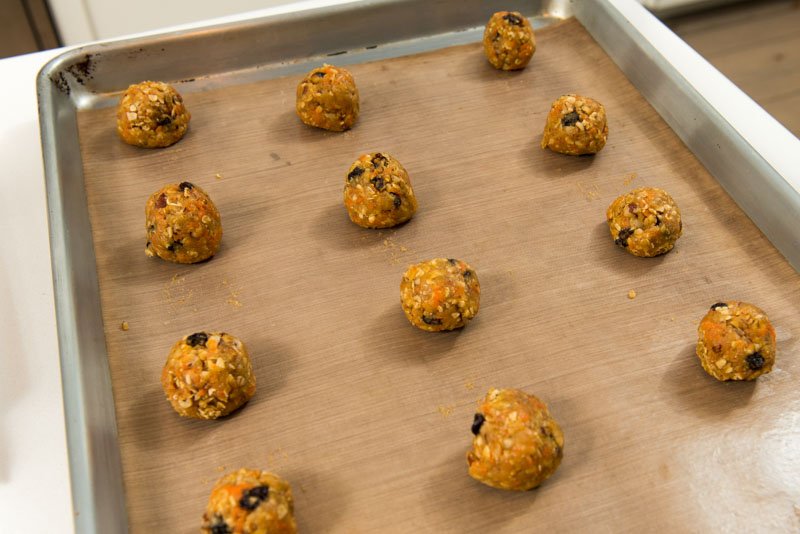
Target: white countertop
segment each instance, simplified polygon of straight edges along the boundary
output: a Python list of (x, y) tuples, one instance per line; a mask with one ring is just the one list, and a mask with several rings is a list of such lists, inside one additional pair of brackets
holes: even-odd
[[(3, 341), (0, 392), (3, 408), (0, 415), (0, 508), (4, 512), (2, 531), (10, 533), (73, 532), (73, 511), (71, 498), (51, 269), (47, 212), (36, 94), (36, 76), (41, 67), (66, 49), (58, 49), (0, 61), (0, 94), (5, 107), (0, 127), (0, 161), (4, 162), (0, 180), (0, 196), (5, 201), (0, 213), (0, 224), (4, 237), (4, 252), (0, 258), (0, 337)], [(750, 133), (756, 148), (770, 160), (780, 159), (784, 169), (794, 168), (784, 149), (797, 141), (785, 133), (771, 139)], [(349, 2), (355, 0), (311, 0), (258, 11), (258, 16)], [(249, 13), (187, 26), (191, 27), (245, 19), (255, 14)], [(764, 129), (774, 133), (779, 127), (770, 120)], [(715, 82), (717, 74), (703, 78), (705, 83)], [(732, 98), (720, 98), (723, 103), (739, 101)], [(740, 109), (736, 121), (745, 121)]]
[(0, 331), (2, 362), (0, 373), (0, 469), (0, 509), (5, 510), (2, 531), (10, 533), (35, 532), (71, 532), (73, 526), (62, 397), (61, 379), (55, 317), (42, 154), (39, 131), (35, 75), (44, 64), (64, 50), (54, 50), (0, 60), (0, 94), (4, 103), (4, 116), (0, 124), (0, 159), (3, 163), (3, 171), (0, 175), (0, 195), (6, 202), (0, 213), (0, 225), (6, 246), (0, 260)]

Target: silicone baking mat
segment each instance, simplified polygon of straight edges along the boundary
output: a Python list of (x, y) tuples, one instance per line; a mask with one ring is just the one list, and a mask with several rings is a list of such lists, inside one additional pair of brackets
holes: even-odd
[[(293, 483), (298, 525), (303, 532), (506, 532), (644, 529), (649, 525), (699, 530), (772, 526), (793, 528), (800, 499), (796, 443), (800, 435), (793, 354), (800, 322), (800, 278), (574, 19), (537, 32), (538, 51), (525, 71), (509, 73), (490, 68), (478, 43), (350, 67), (361, 93), (362, 113), (354, 129), (341, 135), (303, 126), (293, 112), (297, 76), (183, 95), (193, 118), (186, 138), (168, 149), (148, 150), (127, 146), (116, 137), (114, 108), (79, 112), (79, 128), (115, 401), (131, 532), (197, 532), (212, 483), (226, 472), (244, 466), (273, 470)], [(519, 387), (545, 400), (565, 433), (564, 461), (555, 475), (534, 492), (510, 493), (483, 486), (467, 476), (465, 459), (476, 402), (491, 387)], [(179, 418), (164, 398), (158, 378), (171, 345), (182, 336), (200, 330), (229, 331), (248, 346), (258, 381), (257, 394), (243, 410), (221, 421), (192, 421)], [(694, 356), (697, 324), (712, 303), (728, 299), (748, 300), (766, 310), (779, 333), (776, 370), (754, 383), (719, 383), (705, 374)], [(205, 188), (221, 212), (225, 237), (219, 254), (207, 263), (185, 266), (145, 257), (144, 205), (148, 196), (162, 185), (187, 180)], [(482, 287), (481, 312), (464, 330), (433, 335), (410, 326), (399, 305), (399, 282), (407, 265), (434, 257), (459, 257), (475, 268)], [(347, 168), (361, 153), (389, 152), (407, 167), (421, 208), (408, 224), (390, 230), (365, 230), (350, 223), (341, 201)], [(635, 258), (614, 245), (605, 224), (605, 209), (617, 195), (642, 185), (666, 189), (683, 213), (684, 233), (672, 253), (653, 259)], [(571, 91), (603, 102), (609, 118), (609, 144), (595, 157), (565, 157), (538, 148), (551, 101)]]

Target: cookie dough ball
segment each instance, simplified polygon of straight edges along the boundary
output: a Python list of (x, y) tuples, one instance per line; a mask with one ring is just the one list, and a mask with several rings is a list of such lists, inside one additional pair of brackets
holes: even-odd
[(147, 201), (145, 210), (147, 239), (145, 253), (149, 256), (157, 256), (165, 260), (185, 264), (204, 261), (214, 256), (219, 249), (222, 237), (222, 227), (219, 213), (208, 195), (199, 187), (189, 182), (168, 185), (152, 194)]
[(696, 353), (703, 367), (708, 374), (721, 381), (732, 380), (752, 380), (763, 374), (770, 372), (775, 361), (776, 351), (776, 336), (775, 331), (766, 315), (759, 307), (743, 302), (729, 301), (714, 304), (699, 324)]
[(557, 99), (553, 104), (547, 118), (541, 145), (543, 149), (548, 148), (555, 152), (570, 155), (596, 154), (605, 146), (608, 134), (606, 115), (603, 105), (593, 99), (573, 94), (568, 94)]
[(312, 70), (297, 86), (296, 111), (302, 122), (307, 125), (334, 131), (343, 131), (351, 128), (359, 115), (359, 94), (353, 76), (346, 69), (324, 64), (323, 66)]
[(564, 441), (562, 430), (549, 413), (546, 405), (536, 397), (516, 389), (491, 389), (479, 407), (472, 424), (473, 448), (467, 454), (470, 476), (483, 483), (496, 488), (523, 491), (537, 487), (555, 472), (562, 460)]
[(682, 225), (680, 211), (671, 196), (661, 189), (653, 188), (639, 188), (621, 196), (614, 200), (606, 212), (608, 226), (614, 243), (636, 256), (645, 257), (652, 257), (663, 254), (671, 250), (682, 232)]
[(518, 12), (501, 11), (494, 14), (490, 19), (486, 26), (483, 39), (484, 52), (491, 65), (497, 69), (506, 70), (517, 70), (522, 69), (528, 64), (534, 53), (536, 48), (533, 30), (528, 20)]
[(289, 484), (278, 476), (268, 472), (250, 469), (239, 469), (238, 471), (225, 475), (213, 487), (204, 515), (201, 530), (202, 534), (294, 534), (297, 530), (294, 515), (294, 508), (292, 492)]
[(443, 331), (461, 328), (478, 314), (480, 299), (480, 286), (477, 275), (469, 265), (461, 260), (437, 258), (410, 266), (404, 275), (400, 285), (401, 304), (407, 318), (415, 326), (426, 331)]
[(246, 403), (255, 394), (256, 384), (247, 350), (240, 340), (229, 334), (212, 332), (198, 332), (184, 337), (172, 347), (162, 371), (161, 382), (168, 401), (181, 416), (200, 419), (215, 419), (231, 413)]
[(187, 131), (191, 114), (186, 110), (181, 96), (172, 86), (161, 82), (146, 81), (129, 87), (122, 96), (117, 112), (117, 130), (122, 140), (129, 144), (147, 148), (167, 147), (179, 141)]
[(344, 203), (351, 221), (366, 228), (387, 228), (406, 222), (414, 215), (418, 206), (407, 172), (397, 160), (388, 154), (375, 153), (362, 155), (356, 162), (352, 164), (346, 177), (344, 191)]

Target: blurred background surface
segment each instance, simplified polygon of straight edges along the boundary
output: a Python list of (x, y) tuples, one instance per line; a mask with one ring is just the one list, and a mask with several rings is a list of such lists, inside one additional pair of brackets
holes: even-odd
[[(638, 0), (659, 17), (676, 33), (771, 114), (796, 136), (800, 137), (800, 0)], [(96, 40), (101, 40), (289, 3), (292, 0), (230, 0), (223, 2), (176, 0), (139, 0), (135, 2), (100, 0), (0, 0), (0, 58)]]

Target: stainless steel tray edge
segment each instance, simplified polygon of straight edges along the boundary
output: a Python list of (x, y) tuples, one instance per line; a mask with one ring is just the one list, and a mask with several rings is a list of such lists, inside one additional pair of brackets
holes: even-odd
[[(796, 270), (800, 269), (800, 141), (639, 4), (631, 0), (609, 0), (591, 9), (587, 2), (575, 2), (575, 15), (626, 75), (708, 170)], [(734, 113), (749, 118), (743, 126), (732, 124)], [(762, 152), (753, 145), (759, 141)], [(720, 109), (732, 112), (727, 117)]]
[(58, 337), (75, 532), (127, 532), (127, 524), (120, 453), (118, 447), (107, 444), (117, 442), (117, 430), (111, 382), (100, 309), (100, 298), (92, 239), (88, 210), (86, 203), (75, 110), (64, 91), (55, 88), (50, 75), (60, 63), (56, 60), (43, 68), (37, 82), (45, 174), (51, 254)]
[(58, 89), (68, 93), (78, 109), (92, 108), (100, 101), (109, 106), (109, 96), (119, 93), (132, 83), (151, 78), (178, 83), (188, 90), (201, 89), (235, 78), (237, 83), (260, 80), (303, 71), (309, 62), (328, 61), (343, 65), (401, 55), (479, 40), (483, 25), (493, 11), (501, 6), (535, 15), (534, 26), (541, 26), (540, 20), (559, 20), (571, 15), (569, 0), (509, 0), (505, 2), (473, 0), (366, 0), (294, 13), (283, 13), (240, 22), (227, 23), (145, 37), (89, 45), (69, 51), (53, 60), (42, 75), (50, 76)]

